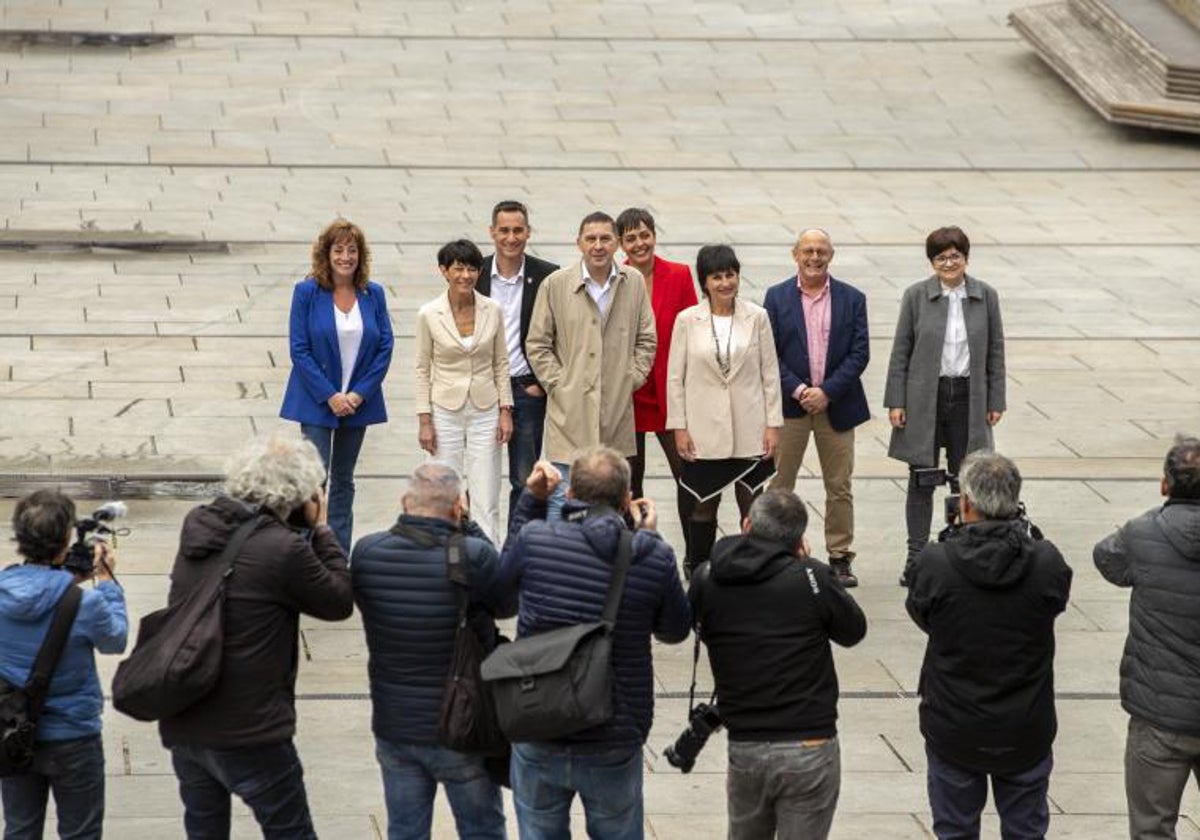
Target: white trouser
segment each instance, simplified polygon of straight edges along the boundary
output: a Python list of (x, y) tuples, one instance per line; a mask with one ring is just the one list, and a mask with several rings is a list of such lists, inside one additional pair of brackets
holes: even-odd
[(470, 515), (494, 544), (500, 546), (499, 515), (499, 497), (501, 473), (501, 447), (496, 440), (498, 420), (498, 405), (481, 410), (468, 401), (460, 410), (450, 411), (433, 404), (432, 419), (437, 438), (437, 455), (432, 459), (451, 466), (459, 473), (470, 498)]

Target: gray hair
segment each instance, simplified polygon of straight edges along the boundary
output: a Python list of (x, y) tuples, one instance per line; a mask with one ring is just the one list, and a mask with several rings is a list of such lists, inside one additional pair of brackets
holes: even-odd
[(631, 481), (630, 465), (624, 455), (609, 447), (599, 446), (587, 449), (577, 456), (571, 467), (569, 478), (572, 498), (590, 505), (606, 505), (620, 511), (625, 504)]
[(314, 495), (325, 480), (326, 470), (316, 447), (305, 438), (280, 432), (253, 441), (231, 458), (226, 467), (226, 492), (231, 496), (249, 504), (266, 507), (282, 518)]
[(448, 464), (433, 461), (420, 464), (413, 472), (402, 500), (405, 512), (438, 516), (447, 516), (451, 514), (455, 504), (461, 494), (461, 479), (456, 470)]
[(986, 519), (1005, 520), (1016, 518), (1020, 512), (1020, 494), (1022, 479), (1019, 470), (1013, 461), (999, 453), (984, 451), (978, 451), (967, 456), (960, 467), (959, 478), (961, 493), (969, 498), (973, 507)]
[(808, 523), (808, 514), (805, 504), (794, 492), (781, 488), (767, 490), (754, 500), (748, 512), (750, 524), (749, 535), (785, 545), (789, 551), (793, 550), (802, 542)]
[(832, 237), (826, 229), (819, 227), (808, 227), (799, 231), (795, 237), (794, 247), (798, 247), (802, 238), (807, 234), (812, 233), (817, 233), (824, 237), (832, 249), (833, 246)]
[(1200, 439), (1195, 437), (1179, 435), (1167, 455), (1164, 464), (1164, 476), (1169, 497), (1175, 499), (1200, 500)]

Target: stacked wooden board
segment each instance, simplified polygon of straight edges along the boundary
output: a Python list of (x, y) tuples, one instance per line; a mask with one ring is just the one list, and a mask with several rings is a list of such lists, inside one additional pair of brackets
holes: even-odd
[(1200, 0), (1062, 0), (1054, 3), (1013, 10), (1009, 22), (1035, 49), (1041, 58), (1099, 112), (1112, 122), (1200, 134)]

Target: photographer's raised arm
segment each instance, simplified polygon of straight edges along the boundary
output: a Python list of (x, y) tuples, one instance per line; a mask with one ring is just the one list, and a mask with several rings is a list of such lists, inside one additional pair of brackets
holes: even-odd
[(311, 545), (297, 533), (291, 544), (292, 556), (289, 566), (296, 573), (289, 575), (286, 585), (288, 594), (301, 612), (326, 621), (335, 621), (347, 619), (353, 613), (353, 594), (348, 562), (334, 532), (326, 525), (322, 524), (313, 529)]
[(1135, 583), (1133, 572), (1122, 535), (1123, 529), (1119, 529), (1095, 544), (1093, 552), (1093, 560), (1101, 575), (1109, 582), (1122, 587), (1130, 587)]

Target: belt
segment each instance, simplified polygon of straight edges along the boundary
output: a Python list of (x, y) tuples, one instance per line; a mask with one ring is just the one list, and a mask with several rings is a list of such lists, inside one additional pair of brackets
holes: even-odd
[(511, 376), (510, 378), (512, 383), (523, 387), (531, 385), (538, 384), (538, 380), (534, 374), (530, 373), (517, 376)]

